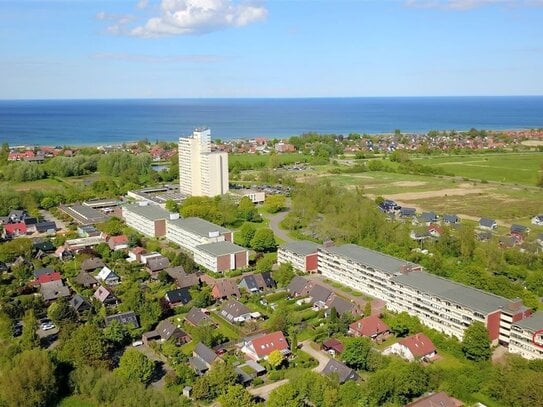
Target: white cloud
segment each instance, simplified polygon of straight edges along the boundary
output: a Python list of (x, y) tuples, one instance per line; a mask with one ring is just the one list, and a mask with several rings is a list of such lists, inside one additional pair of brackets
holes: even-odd
[(436, 8), (440, 9), (462, 11), (469, 10), (485, 6), (500, 4), (513, 4), (517, 1), (509, 0), (406, 0), (405, 5), (409, 7), (420, 8)]
[[(149, 18), (144, 24), (128, 29), (124, 32), (130, 35), (150, 38), (151, 37), (199, 34), (207, 33), (231, 27), (240, 27), (265, 19), (267, 15), (267, 10), (261, 3), (247, 2), (236, 2), (232, 0), (162, 0), (159, 8), (160, 12), (158, 16)], [(113, 30), (107, 29), (111, 32), (119, 31), (116, 23), (112, 26)]]
[(139, 0), (136, 6), (136, 8), (141, 9), (142, 9), (146, 8), (148, 4), (148, 0)]
[(98, 60), (102, 60), (125, 61), (130, 62), (153, 63), (214, 63), (225, 59), (225, 57), (220, 55), (206, 54), (184, 55), (158, 55), (140, 54), (118, 53), (97, 53), (90, 56), (91, 59)]

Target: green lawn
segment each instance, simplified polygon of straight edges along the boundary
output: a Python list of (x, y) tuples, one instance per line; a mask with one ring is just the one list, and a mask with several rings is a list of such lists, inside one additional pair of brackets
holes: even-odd
[(58, 407), (98, 407), (97, 405), (88, 401), (87, 401), (80, 397), (76, 396), (71, 396), (61, 400), (58, 405)]
[[(238, 164), (242, 167), (262, 168), (267, 166), (270, 159), (270, 155), (250, 154), (229, 154), (228, 158), (230, 170)], [(281, 153), (276, 156), (280, 164), (290, 164), (298, 162), (305, 162), (312, 156), (296, 153)]]
[(219, 325), (217, 329), (225, 336), (229, 338), (230, 340), (234, 340), (239, 339), (240, 335), (239, 332), (239, 328), (231, 324), (215, 313), (211, 311), (210, 315), (213, 320)]

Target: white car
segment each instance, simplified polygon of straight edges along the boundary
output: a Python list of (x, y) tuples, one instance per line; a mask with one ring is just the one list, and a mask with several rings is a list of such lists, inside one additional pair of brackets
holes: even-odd
[(40, 325), (41, 330), (45, 331), (53, 329), (56, 327), (52, 322), (45, 322)]
[(143, 345), (143, 342), (140, 340), (136, 340), (138, 341), (134, 341), (132, 344), (133, 347), (138, 347)]

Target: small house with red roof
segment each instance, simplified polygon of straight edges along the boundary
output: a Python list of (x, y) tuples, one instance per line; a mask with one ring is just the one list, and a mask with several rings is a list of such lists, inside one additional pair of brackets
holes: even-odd
[(247, 355), (251, 359), (257, 361), (263, 359), (267, 359), (271, 352), (278, 350), (285, 355), (290, 353), (288, 342), (281, 331), (277, 331), (272, 333), (260, 336), (250, 339), (245, 339), (241, 351)]
[(3, 231), (3, 237), (6, 238), (14, 238), (20, 236), (26, 235), (27, 231), (27, 227), (25, 223), (23, 222), (20, 222), (16, 223), (8, 223), (3, 226), (4, 230)]
[(121, 235), (117, 236), (111, 236), (108, 241), (108, 244), (111, 250), (120, 250), (127, 249), (128, 247), (128, 237), (124, 235)]
[(342, 342), (335, 338), (330, 338), (322, 342), (322, 349), (334, 355), (341, 354), (344, 350), (344, 346)]
[(417, 334), (407, 337), (392, 345), (384, 350), (383, 354), (387, 355), (391, 354), (395, 354), (409, 361), (420, 360), (429, 360), (436, 356), (437, 350), (435, 346), (429, 338), (424, 333), (417, 333)]
[(41, 285), (42, 284), (54, 281), (60, 281), (62, 278), (60, 273), (55, 271), (56, 272), (40, 274), (35, 281), (36, 283)]
[(372, 315), (361, 319), (349, 325), (349, 334), (359, 337), (360, 336), (371, 338), (373, 340), (379, 341), (390, 332), (390, 328), (376, 315)]

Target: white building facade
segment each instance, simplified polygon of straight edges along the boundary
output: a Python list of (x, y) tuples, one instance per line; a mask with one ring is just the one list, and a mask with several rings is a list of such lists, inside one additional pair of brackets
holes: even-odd
[(211, 131), (205, 127), (204, 129), (196, 129), (191, 136), (180, 138), (178, 147), (179, 163), (180, 192), (192, 196), (213, 196), (222, 195), (228, 192), (229, 187), (228, 182), (228, 154), (224, 152), (211, 152)]
[(177, 244), (187, 250), (194, 253), (196, 247), (203, 244), (227, 241), (232, 241), (232, 231), (202, 219), (193, 217), (186, 218), (168, 221), (166, 227), (167, 227), (166, 234), (167, 239)]
[(543, 359), (543, 312), (539, 311), (534, 313), (533, 315), (523, 320), (512, 323), (510, 339), (508, 348), (509, 352), (517, 354), (527, 359)]

